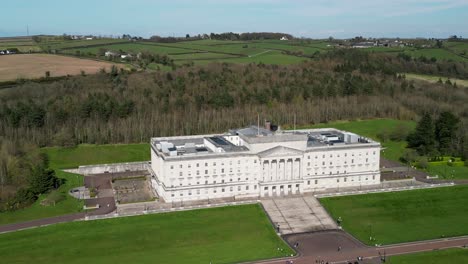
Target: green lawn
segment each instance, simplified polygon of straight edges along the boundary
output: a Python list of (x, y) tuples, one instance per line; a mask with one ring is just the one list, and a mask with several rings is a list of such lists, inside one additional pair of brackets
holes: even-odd
[[(330, 127), (342, 130), (344, 130), (356, 133), (360, 135), (368, 137), (378, 141), (377, 136), (380, 132), (385, 131), (392, 131), (399, 126), (404, 126), (411, 130), (415, 129), (416, 123), (413, 121), (409, 121), (390, 119), (373, 119), (371, 120), (349, 121), (342, 121), (319, 124), (308, 126), (300, 127), (303, 128), (325, 128)], [(398, 161), (404, 151), (406, 147), (406, 141), (393, 141), (389, 140), (381, 144), (385, 148), (382, 153), (382, 156), (391, 160)]]
[(443, 163), (439, 164), (430, 162), (428, 168), (426, 169), (429, 174), (433, 176), (439, 175), (439, 179), (468, 179), (468, 167), (464, 166), (462, 164), (454, 166), (450, 166), (445, 163)]
[[(239, 206), (196, 210), (190, 211), (129, 217), (85, 222), (74, 222), (50, 226), (0, 235), (0, 254), (2, 263), (30, 263), (33, 259), (35, 264), (48, 263), (180, 263), (186, 264), (195, 263), (235, 263), (283, 256), (294, 253), (275, 233), (267, 217), (259, 205), (245, 205)], [(280, 247), (284, 251), (277, 251)]]
[(455, 264), (462, 263), (468, 263), (468, 249), (447, 249), (445, 250), (440, 250), (428, 252), (416, 253), (417, 254), (404, 255), (387, 257), (388, 263), (397, 264), (442, 264), (451, 263)]
[(58, 191), (64, 193), (66, 198), (54, 206), (44, 206), (39, 203), (48, 195), (41, 195), (37, 201), (31, 206), (20, 210), (9, 212), (0, 213), (0, 225), (28, 221), (36, 219), (45, 218), (61, 215), (78, 212), (82, 210), (84, 204), (83, 201), (76, 199), (69, 195), (68, 196), (68, 191), (74, 187), (83, 186), (83, 177), (80, 175), (68, 173), (56, 169), (57, 176), (66, 180), (65, 184), (59, 187)]
[[(468, 226), (466, 222), (468, 218), (468, 212), (466, 204), (466, 198), (468, 194), (468, 186), (455, 186), (431, 189), (350, 196), (323, 198), (321, 202), (334, 218), (342, 217), (344, 229), (366, 244), (389, 244), (413, 241), (439, 238), (443, 236), (447, 237), (464, 235), (468, 235)], [(375, 241), (369, 241), (369, 236), (376, 237)]]
[(105, 145), (80, 145), (77, 147), (71, 148), (55, 147), (43, 148), (43, 151), (49, 156), (50, 162), (50, 167), (57, 169), (73, 168), (82, 165), (104, 164), (111, 163), (145, 161), (150, 160), (150, 149), (149, 144), (127, 144)]

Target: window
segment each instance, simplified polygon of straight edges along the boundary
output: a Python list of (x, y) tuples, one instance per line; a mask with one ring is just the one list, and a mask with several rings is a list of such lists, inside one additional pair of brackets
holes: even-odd
[(254, 185), (254, 189), (256, 190), (257, 189), (257, 185)]
[(306, 183), (309, 185), (310, 185), (310, 180)]
[(341, 182), (339, 181), (341, 180), (337, 179), (337, 183)]
[(308, 161), (307, 166), (310, 166), (310, 162), (309, 163)]
[(182, 164), (178, 167), (183, 168), (183, 165)]
[(171, 164), (170, 169), (174, 169), (174, 166), (172, 165)]
[(208, 180), (207, 181), (206, 179), (205, 184), (208, 184)]
[(224, 173), (224, 169), (225, 168), (221, 169), (221, 173)]
[(366, 164), (368, 162), (368, 158), (366, 158)]
[(345, 176), (344, 181), (345, 182), (347, 182), (347, 178)]
[(249, 186), (245, 186), (247, 187), (244, 189), (249, 190)]
[(174, 197), (176, 195), (173, 193), (172, 192), (171, 197)]
[(238, 191), (241, 191), (241, 186), (238, 186)]
[(324, 162), (323, 160), (322, 165), (325, 165), (325, 161)]
[(208, 166), (208, 163), (205, 163), (205, 166)]
[(240, 160), (238, 160), (237, 164), (240, 164)]
[(216, 166), (216, 162), (213, 162), (213, 166)]
[(182, 172), (179, 172), (179, 176), (182, 176)]
[(310, 159), (310, 156), (306, 157), (309, 159)]
[(188, 168), (191, 168), (191, 164), (190, 165), (189, 163)]
[(315, 184), (318, 184), (318, 180), (315, 180)]
[(214, 179), (213, 184), (216, 184), (216, 180), (215, 181)]
[(198, 170), (196, 171), (196, 175), (199, 175), (200, 174)]
[(223, 183), (226, 181), (223, 179), (222, 182)]
[(196, 167), (199, 167), (199, 163), (196, 163)]
[(352, 158), (351, 163), (354, 163), (354, 159), (353, 160)]
[(375, 175), (374, 176), (373, 174), (372, 179), (375, 180)]
[(205, 174), (208, 174), (208, 170), (205, 170)]
[(325, 154), (323, 154), (322, 158), (325, 158)]
[(268, 187), (264, 187), (264, 190), (267, 191), (268, 189)]
[(225, 192), (225, 188), (222, 188), (222, 192)]
[(197, 182), (197, 185), (201, 184), (199, 183), (201, 182)]
[(233, 187), (231, 185), (230, 189), (230, 192), (233, 192)]
[(238, 181), (242, 180), (240, 179), (242, 178), (238, 178)]

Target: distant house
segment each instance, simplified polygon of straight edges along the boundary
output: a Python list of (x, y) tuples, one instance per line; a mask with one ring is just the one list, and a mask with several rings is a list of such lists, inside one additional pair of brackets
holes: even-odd
[(16, 54), (16, 51), (8, 50), (0, 50), (0, 55), (9, 55)]
[(93, 37), (86, 37), (86, 40), (93, 40)]
[(284, 36), (279, 39), (281, 40), (286, 40), (287, 42), (288, 38), (285, 36)]
[(377, 44), (373, 42), (360, 42), (352, 44), (352, 47), (355, 48), (368, 48), (376, 46)]
[(122, 54), (121, 57), (121, 59), (128, 59), (126, 58), (131, 59), (133, 56), (130, 54)]
[(106, 57), (115, 57), (121, 55), (117, 53), (112, 51), (106, 51), (105, 54)]

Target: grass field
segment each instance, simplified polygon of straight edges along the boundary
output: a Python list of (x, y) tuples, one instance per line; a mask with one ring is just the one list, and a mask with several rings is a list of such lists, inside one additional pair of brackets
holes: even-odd
[[(439, 81), (440, 78), (444, 84), (445, 82), (448, 78), (439, 76), (423, 75), (419, 74), (415, 74), (405, 73), (406, 78), (410, 80), (418, 80), (425, 81), (433, 83), (435, 83)], [(457, 85), (468, 87), (468, 80), (456, 79), (451, 78), (450, 80), (453, 84), (455, 81)]]
[[(385, 131), (391, 132), (392, 131), (399, 126), (404, 126), (411, 130), (415, 129), (416, 123), (413, 121), (407, 121), (391, 119), (372, 119), (374, 120), (351, 121), (344, 121), (332, 122), (328, 123), (309, 126), (303, 127), (314, 128), (323, 128), (330, 127), (342, 130), (353, 132), (358, 134), (364, 136), (377, 140), (377, 135), (382, 132)], [(384, 157), (393, 160), (398, 161), (407, 145), (406, 141), (393, 141), (389, 140), (381, 144), (385, 149), (383, 150), (382, 155)]]
[(426, 169), (429, 174), (435, 176), (439, 176), (439, 179), (449, 179), (447, 180), (456, 179), (468, 179), (468, 167), (464, 166), (463, 165), (463, 164), (452, 166), (450, 166), (446, 164), (437, 164), (430, 162), (428, 168)]
[(41, 51), (41, 48), (35, 43), (31, 37), (14, 37), (10, 38), (0, 38), (0, 50), (5, 49), (17, 48), (20, 52), (25, 52), (23, 53), (32, 52), (36, 52)]
[(468, 263), (468, 249), (447, 249), (445, 250), (438, 250), (436, 251), (419, 253), (407, 255), (393, 256), (387, 258), (387, 263), (398, 264), (431, 264), (462, 263)]
[[(245, 205), (243, 206), (228, 207), (120, 218), (106, 220), (60, 224), (41, 228), (10, 233), (0, 235), (0, 252), (2, 263), (30, 263), (33, 259), (35, 264), (48, 263), (179, 263), (185, 264), (196, 263), (235, 263), (283, 256), (294, 253), (275, 233), (267, 217), (259, 205)], [(284, 251), (277, 251), (280, 247)]]
[[(362, 195), (325, 198), (320, 200), (335, 220), (340, 216), (343, 220), (342, 225), (344, 229), (366, 244), (389, 244), (421, 240), (435, 239), (443, 236), (447, 237), (464, 235), (468, 235), (468, 226), (466, 222), (468, 215), (466, 204), (466, 197), (468, 193), (468, 186), (456, 186), (431, 189)], [(376, 240), (370, 241), (368, 237), (372, 237)]]
[(74, 168), (83, 165), (103, 164), (125, 162), (146, 161), (150, 160), (150, 148), (149, 144), (119, 144), (115, 145), (81, 145), (72, 148), (54, 147), (43, 148), (42, 151), (48, 155), (50, 160), (50, 166), (57, 169)]
[(113, 64), (105, 62), (61, 56), (45, 54), (18, 54), (16, 55), (2, 56), (0, 63), (0, 81), (4, 81), (15, 80), (19, 78), (36, 78), (45, 77), (45, 72), (49, 71), (51, 77), (70, 75), (76, 75), (80, 74), (82, 70), (88, 73), (97, 73), (100, 69), (105, 68), (109, 69)]
[(413, 57), (416, 58), (423, 56), (427, 58), (431, 58), (433, 57), (437, 59), (438, 60), (448, 60), (466, 62), (468, 61), (468, 59), (453, 53), (445, 49), (429, 48), (425, 49), (406, 49), (405, 48), (404, 53)]

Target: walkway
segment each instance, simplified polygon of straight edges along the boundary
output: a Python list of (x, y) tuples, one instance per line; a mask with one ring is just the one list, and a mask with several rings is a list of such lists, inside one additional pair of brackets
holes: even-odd
[[(364, 257), (364, 261), (359, 263), (380, 263), (374, 261), (385, 255), (388, 261), (390, 256), (443, 249), (458, 247), (463, 247), (468, 244), (468, 236), (455, 238), (440, 239), (407, 243), (397, 244), (379, 247), (371, 247), (364, 245), (353, 237), (342, 231), (334, 230), (336, 231), (321, 232), (305, 234), (298, 234), (285, 236), (286, 241), (291, 245), (299, 243), (298, 249), (299, 257), (289, 258), (296, 264), (307, 264), (320, 262), (322, 261), (332, 263), (347, 263), (356, 261), (358, 256)], [(261, 261), (256, 263), (273, 264), (280, 263), (285, 264), (286, 258), (281, 260)], [(342, 248), (338, 251), (338, 247)]]
[(262, 204), (269, 216), (271, 220), (275, 225), (279, 225), (279, 229), (281, 234), (303, 233), (306, 232), (326, 230), (337, 228), (336, 224), (320, 204), (314, 196), (301, 196), (299, 197), (292, 197), (261, 200)]

